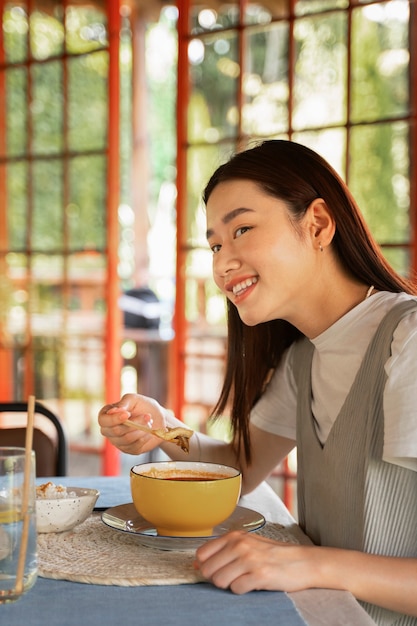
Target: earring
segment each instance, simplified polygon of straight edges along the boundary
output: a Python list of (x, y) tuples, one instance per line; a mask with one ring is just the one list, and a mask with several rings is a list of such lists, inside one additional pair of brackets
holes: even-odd
[(324, 250), (321, 244), (321, 242), (319, 242), (319, 248), (320, 252), (323, 252)]

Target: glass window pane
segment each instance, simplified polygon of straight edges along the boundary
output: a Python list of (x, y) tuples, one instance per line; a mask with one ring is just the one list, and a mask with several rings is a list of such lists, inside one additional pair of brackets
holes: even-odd
[(404, 123), (396, 123), (357, 127), (352, 129), (351, 142), (350, 187), (374, 235), (379, 243), (404, 243), (409, 241), (412, 234), (409, 211), (409, 167), (408, 126)]
[(282, 0), (275, 2), (264, 2), (261, 0), (258, 2), (251, 2), (250, 0), (244, 4), (244, 22), (247, 24), (257, 24), (266, 26), (273, 19), (288, 18), (290, 14), (290, 0)]
[(104, 250), (106, 243), (106, 158), (101, 156), (79, 157), (72, 159), (69, 165), (69, 184), (70, 194), (69, 203), (66, 208), (66, 215), (68, 223), (69, 239), (69, 246), (70, 250), (89, 249)]
[[(148, 136), (153, 138), (149, 143), (149, 163), (152, 174), (149, 184), (150, 196), (150, 203), (148, 207), (152, 220), (154, 208), (158, 203), (162, 185), (168, 182), (175, 181), (176, 170), (175, 166), (176, 148), (176, 97), (177, 75), (177, 50), (178, 46), (176, 25), (167, 17), (147, 29), (145, 41), (146, 57), (147, 108), (146, 115)], [(131, 68), (125, 65), (121, 75), (123, 82), (121, 86), (121, 95), (122, 101), (129, 110), (122, 114), (122, 137), (126, 143), (134, 140), (132, 133), (132, 79)], [(121, 147), (121, 157), (124, 161), (125, 189), (130, 196), (132, 184), (132, 153), (130, 143)], [(164, 49), (161, 51), (161, 40), (164, 40)]]
[[(185, 380), (185, 392), (186, 402), (191, 404), (196, 403), (189, 412), (186, 423), (191, 427), (195, 420), (195, 430), (201, 429), (198, 407), (202, 408), (202, 404), (212, 408), (216, 403), (220, 394), (223, 381), (225, 342), (221, 335), (217, 336), (213, 333), (209, 337), (204, 332), (201, 336), (195, 333), (187, 339), (185, 366), (186, 371)], [(229, 434), (226, 421), (222, 426), (216, 419), (217, 438), (222, 439), (225, 433)], [(213, 428), (213, 424), (207, 423), (207, 431), (211, 433), (208, 429)]]
[(61, 161), (52, 160), (38, 161), (33, 164), (33, 174), (32, 178), (33, 192), (32, 223), (32, 245), (33, 249), (42, 250), (51, 250), (62, 249), (64, 244), (63, 235), (63, 165)]
[(49, 14), (38, 10), (33, 10), (30, 19), (30, 48), (31, 54), (34, 59), (41, 60), (62, 54), (64, 50), (64, 27), (62, 22), (63, 12), (62, 6), (58, 3)]
[(296, 130), (346, 123), (346, 93), (347, 51), (346, 47), (347, 27), (347, 18), (346, 14), (334, 12), (315, 18), (307, 18), (298, 20), (295, 24), (294, 34), (296, 41), (296, 58), (294, 84), (293, 128)]
[[(202, 316), (205, 323), (215, 325), (222, 324), (225, 320), (225, 312), (226, 312), (224, 296), (220, 292), (213, 279), (213, 254), (207, 244), (205, 248), (197, 248), (191, 251), (187, 257), (187, 281), (189, 284), (188, 296), (190, 305), (188, 307), (189, 319), (196, 319)], [(203, 306), (201, 298), (204, 294), (204, 304)], [(200, 308), (204, 306), (204, 311)]]
[(9, 252), (4, 258), (0, 257), (5, 270), (1, 277), (0, 281), (1, 301), (6, 304), (1, 309), (7, 331), (6, 346), (8, 341), (14, 345), (23, 343), (27, 330), (26, 325), (29, 300), (29, 291), (27, 283), (27, 256), (22, 254), (17, 254), (13, 252)]
[(339, 8), (343, 9), (347, 8), (349, 4), (349, 0), (296, 0), (295, 5), (295, 14), (298, 16), (309, 14), (319, 13), (323, 11), (327, 11), (335, 8)]
[[(106, 263), (107, 265), (106, 256), (95, 251), (81, 253), (71, 254), (68, 258), (67, 262), (68, 266), (68, 282), (70, 286), (69, 293), (68, 309), (74, 312), (81, 311), (88, 312), (94, 317), (95, 323), (100, 319), (105, 309)], [(102, 321), (94, 327), (97, 331), (102, 328)], [(93, 311), (101, 314), (93, 316)]]
[(32, 256), (31, 277), (30, 327), (32, 335), (32, 342), (35, 376), (35, 389), (37, 397), (59, 397), (59, 382), (61, 374), (61, 369), (63, 341), (62, 336), (65, 331), (65, 324), (64, 301), (62, 287), (64, 267), (63, 258), (59, 255), (51, 255), (37, 254)]
[(61, 389), (60, 380), (64, 358), (63, 349), (63, 340), (53, 332), (52, 336), (40, 336), (34, 334), (32, 342), (34, 369), (34, 392), (37, 398), (61, 398)]
[(239, 113), (237, 109), (237, 88), (240, 71), (238, 60), (237, 35), (229, 32), (213, 38), (197, 39), (190, 40), (189, 49), (191, 90), (188, 114), (188, 128), (189, 138), (191, 142), (201, 141), (214, 142), (226, 137), (236, 136), (239, 118)]
[(341, 128), (339, 129), (331, 129), (319, 131), (307, 131), (299, 133), (294, 133), (291, 139), (314, 150), (329, 162), (344, 180), (346, 176), (346, 129)]
[(408, 248), (389, 248), (382, 246), (382, 251), (385, 257), (395, 270), (404, 276), (413, 279), (413, 276), (410, 276), (410, 267), (411, 261), (410, 256), (410, 252)]
[(239, 21), (239, 9), (238, 2), (232, 2), (225, 3), (219, 3), (214, 10), (212, 2), (208, 2), (207, 5), (199, 2), (193, 7), (194, 2), (191, 2), (190, 21), (190, 32), (193, 34), (214, 31), (225, 28), (229, 28), (237, 25)]
[(188, 174), (187, 179), (187, 187), (188, 199), (187, 206), (188, 210), (187, 217), (187, 244), (194, 246), (207, 246), (206, 231), (206, 223), (204, 211), (202, 204), (202, 195), (204, 188), (215, 169), (231, 155), (235, 148), (230, 144), (196, 147), (189, 148), (187, 155), (188, 160), (187, 169)]
[(28, 200), (27, 196), (28, 184), (28, 167), (27, 162), (10, 162), (6, 168), (7, 211), (8, 237), (10, 250), (22, 250), (26, 248), (29, 222), (28, 217)]
[(64, 260), (61, 255), (51, 254), (33, 254), (31, 266), (31, 276), (33, 288), (31, 306), (32, 312), (41, 314), (42, 316), (39, 320), (39, 324), (38, 331), (43, 330), (46, 334), (54, 328), (57, 333), (62, 325), (62, 311), (64, 307), (64, 300), (62, 286), (64, 278)]
[(287, 22), (279, 22), (272, 26), (256, 30), (249, 30), (247, 36), (247, 61), (244, 73), (243, 82), (244, 104), (242, 112), (242, 129), (245, 134), (255, 136), (264, 136), (288, 131), (288, 41), (289, 27)]
[(67, 51), (71, 54), (86, 53), (108, 46), (106, 13), (92, 6), (73, 6), (77, 3), (72, 3), (72, 6), (68, 6), (66, 10), (65, 24), (66, 30), (66, 43)]
[(409, 68), (408, 13), (408, 2), (396, 2), (396, 13), (390, 12), (393, 2), (358, 8), (353, 11), (352, 28), (352, 109), (351, 113), (353, 121), (362, 121), (375, 120), (381, 117), (403, 115), (409, 111), (409, 102), (408, 76)]
[(212, 265), (213, 255), (207, 245), (205, 249), (195, 249), (188, 253), (186, 264), (186, 315), (189, 322), (197, 324), (202, 328), (207, 326), (223, 328), (226, 320), (226, 311), (225, 298), (220, 292), (213, 279)]
[(16, 63), (26, 60), (28, 48), (28, 33), (29, 27), (27, 14), (24, 7), (14, 6), (11, 2), (8, 8), (6, 6), (3, 16), (3, 26), (4, 46), (5, 58), (7, 62)]
[(26, 68), (17, 68), (6, 70), (6, 113), (7, 117), (6, 130), (6, 148), (7, 152), (10, 157), (25, 154), (27, 149), (28, 136), (27, 133), (27, 72)]
[[(96, 411), (96, 405), (85, 405), (86, 401), (101, 400), (105, 394), (104, 383), (105, 378), (104, 369), (106, 349), (103, 340), (96, 336), (92, 336), (90, 330), (88, 334), (70, 334), (65, 343), (65, 351), (63, 357), (63, 362), (61, 382), (61, 397), (72, 400), (68, 418), (74, 417), (74, 408), (76, 406), (75, 415), (84, 415), (88, 413), (92, 416)], [(95, 424), (91, 418), (91, 425)]]
[(74, 151), (104, 149), (107, 144), (107, 91), (108, 57), (107, 52), (100, 52), (68, 60), (68, 142), (69, 148)]
[(32, 100), (30, 109), (32, 116), (33, 142), (32, 144), (33, 152), (37, 154), (48, 154), (61, 152), (63, 148), (64, 138), (62, 133), (63, 129), (63, 99), (62, 66), (61, 62), (56, 61), (32, 66)]
[(7, 199), (6, 195), (7, 175), (7, 171), (6, 162), (0, 158), (0, 221), (0, 276), (3, 270), (3, 266), (1, 264), (1, 252), (8, 249), (9, 241), (8, 232)]
[(193, 323), (197, 323), (204, 320), (205, 304), (204, 284), (208, 273), (207, 267), (202, 268), (202, 276), (200, 273), (199, 265), (201, 262), (201, 256), (198, 250), (193, 250), (187, 255), (186, 270), (186, 317), (188, 322)]

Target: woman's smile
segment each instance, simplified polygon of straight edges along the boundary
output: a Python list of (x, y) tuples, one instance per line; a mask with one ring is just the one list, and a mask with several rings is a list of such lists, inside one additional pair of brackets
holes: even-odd
[(233, 294), (234, 298), (233, 300), (235, 303), (239, 301), (247, 295), (252, 292), (254, 287), (258, 281), (258, 276), (253, 276), (253, 277), (240, 280), (237, 282), (229, 283), (225, 284), (225, 289), (229, 298), (231, 293)]

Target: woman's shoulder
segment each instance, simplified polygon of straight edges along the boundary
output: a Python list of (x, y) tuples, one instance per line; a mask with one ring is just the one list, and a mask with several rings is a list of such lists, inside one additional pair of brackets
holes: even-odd
[(398, 305), (405, 302), (414, 302), (416, 305), (416, 311), (412, 310), (405, 317), (407, 318), (411, 316), (413, 320), (417, 319), (416, 315), (417, 309), (417, 296), (412, 295), (404, 292), (397, 293), (381, 291), (374, 294), (366, 304), (366, 309), (365, 314), (367, 315), (372, 314), (382, 318)]
[(402, 303), (411, 302), (416, 305), (416, 310), (411, 309), (406, 315), (404, 319), (411, 317), (412, 319), (416, 319), (417, 305), (417, 296), (403, 292), (395, 293), (382, 291), (375, 294), (372, 298), (373, 302), (369, 304), (371, 309), (379, 310), (380, 313), (389, 313), (393, 308)]
[(381, 292), (381, 305), (386, 308), (387, 313), (397, 304), (401, 302), (412, 301), (416, 302), (416, 309), (409, 312), (401, 318), (393, 334), (393, 339), (391, 345), (391, 356), (387, 364), (388, 370), (390, 370), (400, 357), (404, 362), (408, 362), (410, 357), (415, 361), (415, 355), (417, 352), (417, 297), (409, 294), (404, 293), (388, 294), (388, 292)]
[(370, 305), (369, 312), (373, 311), (378, 314), (381, 318), (388, 313), (397, 305), (404, 302), (414, 302), (416, 305), (416, 310), (411, 309), (408, 313), (401, 318), (394, 333), (394, 338), (399, 336), (405, 338), (407, 335), (417, 333), (417, 300), (417, 296), (412, 295), (404, 292), (396, 293), (382, 291), (377, 293), (371, 298), (374, 300)]
[(375, 302), (387, 307), (385, 308), (389, 309), (394, 306), (398, 303), (409, 300), (414, 300), (417, 304), (417, 295), (401, 292), (378, 291), (369, 298), (369, 302)]

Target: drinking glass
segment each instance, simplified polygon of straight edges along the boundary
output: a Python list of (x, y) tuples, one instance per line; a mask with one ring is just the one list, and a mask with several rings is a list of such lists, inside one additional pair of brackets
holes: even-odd
[(30, 452), (30, 463), (28, 479), (25, 485), (25, 449), (14, 447), (0, 447), (0, 604), (17, 600), (34, 585), (37, 577), (37, 548), (36, 515), (35, 458), (35, 452)]

